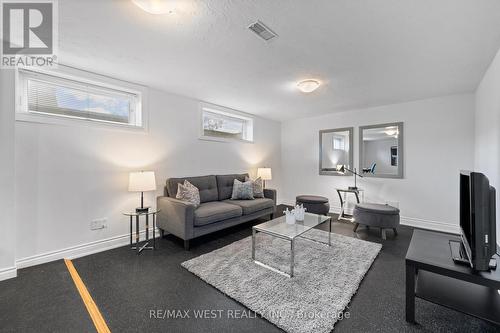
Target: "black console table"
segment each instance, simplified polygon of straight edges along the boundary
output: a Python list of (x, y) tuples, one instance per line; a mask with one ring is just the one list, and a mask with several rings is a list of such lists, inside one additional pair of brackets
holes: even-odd
[[(459, 235), (419, 230), (415, 230), (406, 256), (406, 321), (415, 323), (415, 297), (423, 299), (500, 325), (500, 283), (500, 268), (486, 272), (476, 272), (467, 266), (455, 264), (452, 259), (449, 243), (450, 240), (459, 241)], [(500, 264), (500, 258), (495, 254), (498, 263)]]

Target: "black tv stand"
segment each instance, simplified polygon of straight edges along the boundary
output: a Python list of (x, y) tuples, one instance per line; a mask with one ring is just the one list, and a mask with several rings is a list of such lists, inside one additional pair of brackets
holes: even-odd
[[(470, 266), (455, 263), (450, 254), (450, 241), (460, 241), (460, 236), (451, 234), (419, 230), (415, 230), (406, 256), (406, 321), (415, 323), (415, 297), (419, 298), (486, 320), (500, 326), (500, 284), (500, 270), (493, 270), (482, 272), (473, 270)], [(497, 261), (500, 256), (496, 255), (492, 257)]]

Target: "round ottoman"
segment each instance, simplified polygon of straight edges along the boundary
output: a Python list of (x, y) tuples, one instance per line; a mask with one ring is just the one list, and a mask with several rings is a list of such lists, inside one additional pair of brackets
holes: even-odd
[(320, 196), (310, 195), (301, 195), (296, 197), (296, 205), (302, 205), (306, 208), (306, 212), (312, 213), (320, 215), (327, 215), (329, 211), (330, 207), (329, 203), (328, 198)]
[(354, 232), (360, 224), (370, 227), (371, 226), (381, 228), (382, 239), (386, 239), (385, 229), (392, 229), (397, 236), (397, 228), (400, 222), (400, 209), (384, 204), (362, 203), (355, 206), (353, 214), (355, 225)]

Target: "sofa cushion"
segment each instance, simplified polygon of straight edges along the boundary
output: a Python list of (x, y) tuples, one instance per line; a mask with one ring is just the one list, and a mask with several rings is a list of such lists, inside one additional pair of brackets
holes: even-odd
[(215, 201), (211, 202), (202, 203), (194, 212), (194, 226), (202, 226), (213, 223), (236, 217), (242, 216), (242, 208), (236, 205), (232, 205), (224, 202)]
[(175, 198), (177, 193), (178, 185), (180, 183), (182, 184), (186, 180), (199, 189), (201, 203), (214, 201), (218, 201), (218, 196), (217, 181), (215, 175), (210, 175), (208, 176), (193, 177), (175, 178), (171, 178), (167, 180), (166, 187), (167, 193), (169, 197)]
[(274, 201), (270, 199), (264, 198), (258, 198), (253, 200), (224, 200), (223, 202), (237, 206), (241, 207), (243, 211), (243, 215), (248, 215), (265, 209), (274, 207)]
[(248, 174), (232, 174), (228, 175), (217, 175), (216, 177), (217, 181), (218, 193), (218, 200), (222, 201), (223, 200), (230, 199), (232, 195), (234, 179), (236, 179), (242, 182), (246, 181), (245, 180), (245, 177), (248, 177)]

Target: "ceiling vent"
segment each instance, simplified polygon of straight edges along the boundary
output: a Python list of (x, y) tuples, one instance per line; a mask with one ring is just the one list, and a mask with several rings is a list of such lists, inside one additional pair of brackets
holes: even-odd
[(251, 24), (248, 28), (260, 37), (266, 41), (268, 41), (273, 38), (277, 37), (277, 34), (275, 33), (266, 26), (261, 22), (260, 21), (256, 21), (256, 22)]

